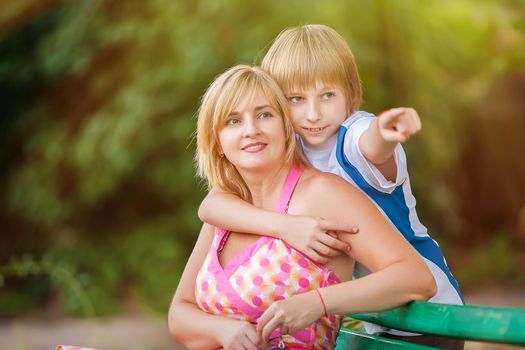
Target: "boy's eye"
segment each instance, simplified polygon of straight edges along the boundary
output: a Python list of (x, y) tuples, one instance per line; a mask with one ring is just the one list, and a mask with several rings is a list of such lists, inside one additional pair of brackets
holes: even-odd
[(327, 92), (323, 94), (322, 97), (324, 99), (330, 99), (334, 97), (336, 95), (332, 92)]
[(303, 98), (300, 96), (292, 96), (288, 98), (288, 101), (294, 103), (298, 103), (303, 101)]

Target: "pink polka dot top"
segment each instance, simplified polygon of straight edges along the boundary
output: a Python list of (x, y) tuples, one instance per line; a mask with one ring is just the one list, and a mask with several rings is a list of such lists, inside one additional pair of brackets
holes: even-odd
[[(274, 302), (294, 295), (341, 282), (335, 273), (324, 266), (313, 261), (281, 240), (263, 235), (259, 240), (240, 251), (236, 256), (223, 267), (219, 262), (218, 257), (229, 235), (228, 231), (221, 229), (215, 237), (203, 265), (196, 278), (195, 293), (197, 303), (201, 309), (209, 313), (247, 321), (255, 324), (264, 311)], [(340, 326), (341, 317), (337, 315), (324, 316), (309, 327), (290, 335), (281, 335), (285, 343), (289, 348), (312, 349), (333, 349)], [(304, 169), (292, 166), (284, 183), (277, 210), (285, 214), (295, 187)], [(272, 338), (280, 335), (278, 329), (272, 334)]]

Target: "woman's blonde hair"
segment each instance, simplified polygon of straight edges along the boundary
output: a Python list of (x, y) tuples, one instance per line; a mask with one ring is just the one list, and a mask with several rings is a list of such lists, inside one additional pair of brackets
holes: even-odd
[(306, 26), (288, 28), (281, 32), (275, 40), (262, 61), (261, 67), (270, 73), (279, 84), (286, 94), (296, 89), (306, 90), (315, 87), (317, 81), (330, 85), (340, 86), (344, 91), (347, 102), (348, 113), (352, 113), (358, 109), (362, 101), (362, 90), (356, 63), (353, 54), (344, 38), (333, 29), (325, 25), (304, 25)]
[(285, 146), (284, 165), (298, 164), (306, 164), (297, 145), (294, 131), (287, 108), (287, 101), (279, 86), (271, 76), (260, 68), (246, 65), (238, 65), (229, 69), (217, 77), (210, 85), (204, 95), (198, 112), (197, 133), (197, 149), (195, 157), (198, 175), (202, 178), (207, 180), (209, 188), (214, 188), (219, 190), (236, 194), (246, 200), (252, 200), (249, 190), (241, 176), (232, 163), (222, 154), (219, 139), (219, 132), (225, 125), (227, 118), (243, 97), (248, 96), (251, 103), (258, 92), (262, 92), (270, 104), (281, 117), (283, 121), (285, 137)]

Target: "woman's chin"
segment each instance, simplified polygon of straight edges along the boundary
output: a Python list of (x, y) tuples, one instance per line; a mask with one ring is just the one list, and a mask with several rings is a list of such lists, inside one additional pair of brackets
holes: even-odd
[(278, 161), (274, 161), (270, 162), (266, 160), (264, 161), (253, 160), (255, 161), (245, 162), (241, 163), (243, 164), (236, 165), (236, 168), (241, 171), (250, 172), (263, 171), (267, 172), (271, 170), (271, 169), (275, 167), (276, 169), (282, 166), (282, 161), (276, 162)]

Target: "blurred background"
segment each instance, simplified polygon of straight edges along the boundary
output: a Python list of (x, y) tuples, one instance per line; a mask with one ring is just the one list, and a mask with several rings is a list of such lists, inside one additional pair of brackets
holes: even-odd
[(423, 130), (406, 145), (413, 189), (418, 200), (419, 215), (441, 247), (466, 296), (467, 302), (525, 307), (525, 0), (445, 1), (274, 1), (217, 0), (174, 1), (170, 0), (128, 1), (94, 0), (2, 0), (0, 10), (0, 349), (51, 349), (59, 343), (74, 343), (109, 349), (178, 349), (167, 334), (166, 316), (171, 298), (200, 228), (196, 211), (206, 189), (195, 177), (193, 164), (195, 117), (201, 95), (214, 77), (237, 63), (259, 63), (274, 37), (286, 27), (310, 23), (329, 24), (346, 38), (359, 65), (364, 91), (363, 109), (375, 113), (396, 106), (416, 107), (423, 121)]

